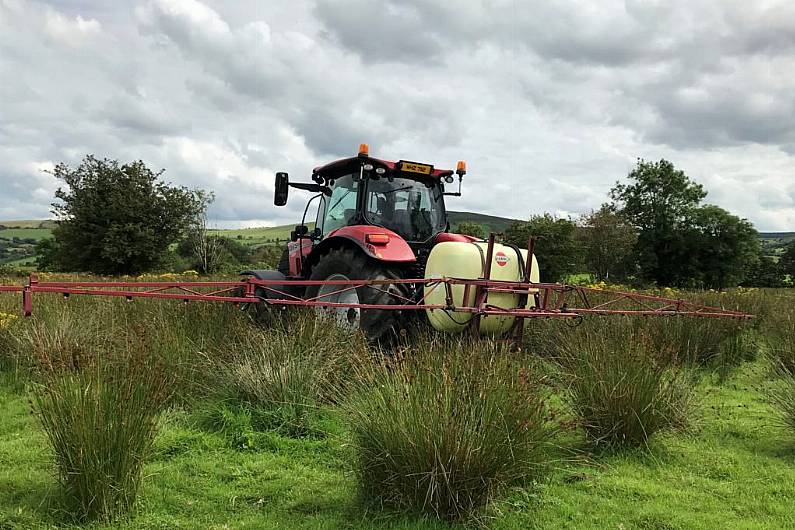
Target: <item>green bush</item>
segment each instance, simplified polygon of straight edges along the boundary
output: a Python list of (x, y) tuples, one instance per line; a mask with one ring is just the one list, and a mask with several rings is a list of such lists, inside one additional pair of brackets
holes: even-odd
[(563, 379), (567, 384), (566, 398), (579, 418), (589, 439), (596, 443), (638, 445), (645, 444), (650, 436), (659, 430), (685, 426), (691, 413), (693, 385), (688, 370), (678, 366), (675, 349), (659, 341), (647, 328), (633, 324), (630, 319), (613, 318), (603, 320), (598, 327), (590, 326), (575, 334), (561, 347), (559, 358)]
[(172, 388), (168, 371), (158, 357), (151, 352), (146, 343), (129, 335), (117, 339), (111, 335), (90, 335), (90, 326), (81, 326), (66, 317), (49, 328), (43, 326), (33, 327), (27, 336), (32, 357), (33, 373), (32, 396), (33, 407), (50, 443), (69, 509), (81, 520), (111, 520), (129, 511), (133, 506), (141, 483), (143, 466), (150, 453), (157, 428), (156, 417), (167, 402)]
[(430, 339), (401, 356), (382, 363), (364, 363), (359, 370), (361, 388), (346, 403), (356, 461), (356, 472), (363, 499), (396, 509), (428, 514), (446, 520), (460, 520), (476, 516), (505, 486), (539, 476), (545, 456), (543, 449), (551, 430), (545, 419), (545, 405), (541, 395), (539, 382), (531, 370), (520, 368), (505, 349), (492, 342), (474, 342), (468, 339), (444, 337)]

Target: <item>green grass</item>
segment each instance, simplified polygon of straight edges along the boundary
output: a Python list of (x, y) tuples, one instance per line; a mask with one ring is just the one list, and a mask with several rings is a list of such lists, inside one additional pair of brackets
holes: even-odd
[(34, 239), (38, 241), (47, 237), (50, 237), (51, 233), (51, 229), (41, 228), (6, 228), (4, 229), (0, 229), (0, 238), (11, 239), (15, 237), (22, 239)]
[(9, 261), (2, 264), (9, 267), (35, 267), (36, 261), (36, 257), (25, 257), (27, 258), (22, 258), (15, 260)]
[(0, 220), (0, 225), (10, 228), (21, 228), (25, 229), (30, 228), (36, 228), (51, 229), (55, 227), (55, 221), (53, 220)]
[[(257, 246), (265, 244), (276, 244), (276, 241), (284, 242), (289, 239), (290, 233), (298, 222), (293, 224), (271, 227), (263, 227), (240, 229), (227, 229), (209, 230), (213, 234), (222, 236), (236, 240), (245, 245), (250, 246)], [(308, 223), (310, 230), (314, 227), (314, 223)]]
[[(63, 507), (55, 463), (44, 434), (30, 410), (27, 377), (12, 363), (0, 364), (0, 528), (136, 528), (432, 529), (450, 528), (438, 523), (385, 512), (359, 502), (351, 438), (339, 405), (323, 404), (310, 436), (298, 437), (230, 417), (230, 428), (219, 429), (202, 421), (203, 397), (214, 399), (204, 388), (212, 378), (210, 357), (224, 354), (215, 347), (233, 335), (248, 336), (252, 325), (229, 307), (141, 300), (129, 305), (119, 300), (73, 297), (68, 303), (56, 296), (37, 295), (32, 320), (17, 319), (0, 331), (0, 358), (7, 354), (8, 338), (37, 323), (50, 330), (55, 316), (74, 311), (75, 323), (86, 327), (89, 315), (101, 315), (100, 326), (124, 326), (148, 338), (172, 360), (180, 375), (183, 397), (161, 416), (153, 456), (145, 464), (139, 500), (130, 519), (109, 526), (101, 523), (74, 526)], [(572, 414), (562, 398), (563, 383), (551, 359), (541, 361), (552, 396), (550, 405), (562, 430), (554, 439), (555, 451), (551, 472), (539, 481), (510, 488), (487, 515), (486, 524), (493, 529), (555, 528), (698, 529), (794, 528), (795, 524), (795, 433), (782, 424), (767, 395), (775, 384), (765, 355), (721, 373), (710, 367), (701, 368), (695, 390), (694, 420), (689, 431), (659, 432), (640, 448), (603, 450), (587, 443), (582, 429), (571, 424)], [(780, 325), (771, 317), (792, 310), (793, 292), (780, 290), (719, 295), (728, 307), (737, 304), (761, 315), (756, 327), (766, 333)], [(0, 311), (18, 313), (19, 297), (0, 295)], [(18, 279), (0, 278), (0, 282), (18, 283)]]
[(483, 226), (489, 231), (500, 233), (504, 232), (517, 220), (513, 219), (477, 213), (467, 212), (447, 211), (451, 229), (464, 222), (479, 224)]
[[(795, 440), (772, 421), (772, 409), (759, 397), (758, 386), (767, 384), (761, 364), (746, 364), (721, 386), (708, 381), (699, 386), (701, 425), (690, 435), (666, 435), (652, 440), (647, 450), (595, 455), (568, 451), (549, 480), (534, 488), (515, 488), (497, 508), (503, 513), (489, 525), (496, 529), (543, 528), (705, 528), (783, 528), (795, 525)], [(401, 518), (386, 518), (358, 506), (343, 437), (296, 440), (268, 433), (253, 450), (233, 450), (221, 434), (204, 431), (192, 425), (189, 415), (177, 408), (164, 416), (154, 459), (145, 468), (146, 480), (138, 513), (121, 528), (307, 528), (394, 528), (415, 529), (444, 528), (437, 524)], [(30, 414), (26, 398), (8, 382), (0, 383), (0, 528), (40, 528), (64, 522), (50, 510), (56, 499), (45, 439)]]

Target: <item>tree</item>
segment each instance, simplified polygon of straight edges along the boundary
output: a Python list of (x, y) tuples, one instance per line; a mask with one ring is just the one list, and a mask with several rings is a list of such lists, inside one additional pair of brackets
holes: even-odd
[(210, 274), (216, 272), (221, 264), (223, 247), (218, 236), (210, 233), (208, 228), (206, 211), (208, 206), (214, 199), (214, 194), (201, 191), (196, 194), (202, 206), (191, 221), (185, 242), (189, 250), (184, 257), (189, 257), (194, 259), (194, 269), (203, 274)]
[(691, 181), (682, 171), (678, 170), (669, 161), (650, 162), (639, 160), (636, 167), (628, 174), (629, 184), (617, 184), (610, 192), (614, 208), (638, 230), (638, 239), (634, 251), (643, 278), (662, 285), (723, 288), (741, 281), (748, 261), (753, 260), (759, 251), (756, 231), (750, 223), (714, 205), (700, 205), (707, 194), (702, 186)]
[(683, 231), (688, 225), (691, 212), (707, 194), (702, 186), (692, 182), (681, 170), (676, 170), (671, 162), (663, 159), (658, 162), (638, 160), (637, 165), (628, 175), (629, 184), (617, 183), (609, 193), (614, 202), (614, 208), (638, 230), (638, 240), (635, 247), (635, 255), (643, 277), (660, 285), (679, 285), (686, 283), (692, 272), (688, 245)]
[[(223, 236), (213, 234), (202, 234), (206, 239), (203, 247), (196, 242), (196, 238), (202, 236), (201, 234), (191, 233), (176, 246), (176, 255), (183, 259), (182, 264), (203, 274), (211, 274), (230, 270), (239, 269), (252, 261), (252, 254), (245, 245), (233, 239)], [(197, 248), (212, 249), (208, 254), (202, 254), (197, 252)]]
[(468, 235), (479, 238), (484, 238), (486, 233), (485, 229), (482, 225), (472, 222), (467, 222), (465, 221), (460, 223), (455, 227), (454, 232), (456, 233)]
[(620, 281), (625, 279), (633, 273), (632, 255), (637, 239), (637, 234), (634, 228), (621, 216), (616, 213), (610, 206), (605, 204), (599, 209), (581, 217), (578, 239), (582, 247), (584, 263), (587, 270), (600, 281), (610, 279)]
[(538, 260), (541, 277), (543, 281), (560, 281), (567, 275), (578, 271), (581, 260), (580, 248), (574, 238), (577, 227), (571, 220), (556, 218), (547, 213), (540, 216), (532, 216), (528, 222), (517, 222), (511, 225), (505, 232), (505, 241), (523, 248), (527, 247), (529, 235), (539, 236), (539, 240), (536, 244), (534, 252)]
[(178, 240), (205, 205), (201, 192), (171, 186), (159, 180), (163, 172), (153, 172), (141, 161), (120, 165), (116, 160), (98, 159), (90, 154), (74, 169), (64, 164), (57, 165), (52, 173), (67, 186), (57, 189), (55, 196), (62, 202), (53, 204), (53, 212), (58, 218), (56, 227), (53, 231), (52, 266), (60, 270), (87, 271), (102, 274), (134, 274), (153, 269), (160, 263), (170, 245)]
[(787, 285), (785, 276), (781, 266), (771, 257), (760, 254), (756, 259), (752, 260), (747, 264), (744, 277), (742, 284), (747, 287), (783, 287)]
[(705, 205), (691, 211), (688, 243), (698, 271), (693, 275), (699, 286), (720, 289), (737, 284), (743, 280), (747, 264), (757, 259), (761, 249), (757, 232), (750, 222), (733, 215), (721, 208), (713, 205)]
[(795, 280), (795, 241), (791, 241), (785, 248), (784, 252), (780, 258), (779, 262), (782, 274), (789, 275), (790, 279)]

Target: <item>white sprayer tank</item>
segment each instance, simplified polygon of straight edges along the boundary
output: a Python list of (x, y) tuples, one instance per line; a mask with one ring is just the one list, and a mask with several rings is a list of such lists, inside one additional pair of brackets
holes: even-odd
[[(474, 279), (484, 278), (485, 272), (485, 263), (488, 244), (484, 242), (443, 242), (434, 246), (428, 258), (425, 271), (425, 279), (451, 278)], [(527, 250), (495, 243), (491, 267), (490, 280), (523, 281), (524, 269), (528, 254)], [(438, 309), (427, 309), (426, 313), (432, 326), (439, 331), (454, 333), (463, 331), (467, 327), (473, 313)], [(516, 319), (505, 316), (486, 316), (481, 319), (480, 332), (487, 335), (499, 335), (508, 332)], [(487, 304), (503, 308), (517, 308), (520, 302), (520, 295), (509, 293), (498, 293), (490, 292), (488, 296)], [(444, 285), (437, 284), (435, 288), (431, 285), (426, 285), (424, 291), (426, 303), (430, 305), (446, 305), (446, 293)], [(465, 287), (461, 285), (452, 285), (453, 306), (462, 306)], [(531, 282), (539, 282), (539, 267), (534, 255), (533, 260)], [(475, 289), (471, 287), (466, 305), (473, 306), (475, 301)], [(526, 307), (534, 307), (534, 297), (529, 295)]]

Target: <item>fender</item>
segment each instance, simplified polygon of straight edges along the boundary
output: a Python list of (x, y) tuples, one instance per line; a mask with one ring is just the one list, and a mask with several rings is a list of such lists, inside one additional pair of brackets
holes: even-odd
[(255, 294), (261, 298), (283, 298), (283, 292), (295, 296), (301, 296), (303, 287), (296, 287), (291, 285), (289, 279), (284, 276), (281, 272), (273, 270), (246, 270), (240, 272), (240, 276), (245, 276), (252, 277), (259, 280), (271, 280), (282, 281), (285, 283), (272, 285), (267, 288), (258, 286), (255, 290)]
[[(378, 226), (362, 225), (354, 225), (342, 227), (329, 233), (312, 251), (312, 261), (332, 247), (352, 244), (359, 248), (368, 256), (379, 261), (395, 263), (412, 263), (417, 261), (413, 251), (405, 240), (393, 231)], [(387, 236), (388, 240), (382, 243), (370, 243), (367, 238), (372, 235), (382, 236)]]

